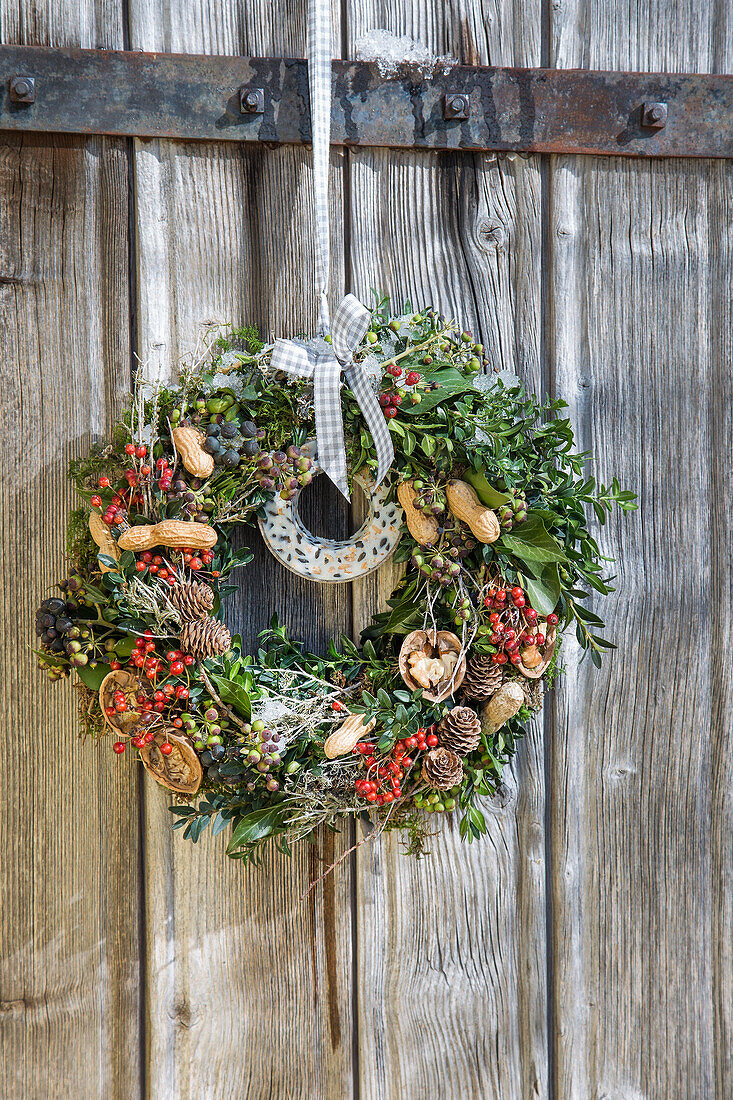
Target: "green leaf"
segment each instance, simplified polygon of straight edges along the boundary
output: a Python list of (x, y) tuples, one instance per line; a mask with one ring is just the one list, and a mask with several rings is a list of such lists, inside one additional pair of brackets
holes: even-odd
[(552, 562), (545, 566), (537, 577), (527, 574), (520, 574), (521, 582), (529, 597), (531, 606), (541, 615), (545, 616), (553, 612), (559, 600), (561, 589), (557, 563)]
[(432, 372), (421, 371), (424, 382), (438, 382), (438, 388), (422, 394), (422, 401), (416, 405), (406, 404), (401, 407), (401, 413), (410, 416), (421, 416), (450, 398), (473, 389), (472, 381), (453, 368), (447, 368)]
[(542, 520), (530, 511), (524, 524), (514, 526), (511, 531), (501, 536), (499, 541), (502, 546), (521, 560), (530, 563), (565, 562), (567, 558), (558, 542), (546, 529)]
[(89, 690), (98, 691), (104, 678), (110, 670), (108, 665), (99, 664), (94, 668), (88, 666), (88, 665), (77, 668), (77, 673), (84, 684)]
[(227, 846), (227, 853), (231, 854), (235, 849), (243, 845), (250, 845), (284, 830), (282, 823), (282, 807), (266, 807), (253, 811), (239, 821)]
[(131, 637), (127, 637), (122, 639), (115, 644), (115, 653), (121, 657), (130, 657), (135, 647), (135, 640)]
[(252, 551), (248, 547), (243, 547), (236, 551), (232, 556), (228, 563), (230, 569), (245, 565), (252, 561), (254, 556)]
[(212, 826), (212, 836), (218, 836), (230, 823), (228, 819), (219, 814), (214, 820)]
[(213, 674), (211, 678), (215, 684), (223, 702), (232, 707), (248, 721), (251, 716), (251, 701), (249, 696), (242, 686), (226, 678)]
[(119, 565), (123, 572), (128, 573), (133, 570), (134, 570), (136, 562), (135, 554), (131, 551), (127, 550), (122, 553), (120, 558)]
[(497, 508), (510, 502), (511, 497), (495, 489), (486, 478), (484, 470), (478, 471), (469, 468), (463, 475), (464, 480), (474, 488), (480, 500), (486, 507)]

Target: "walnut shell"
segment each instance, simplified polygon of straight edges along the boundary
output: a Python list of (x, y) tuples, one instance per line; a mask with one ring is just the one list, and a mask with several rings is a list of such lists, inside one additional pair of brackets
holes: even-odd
[[(423, 687), (423, 697), (429, 701), (439, 702), (453, 694), (461, 684), (466, 672), (466, 658), (462, 651), (460, 639), (450, 631), (427, 631), (417, 630), (408, 635), (404, 640), (399, 654), (399, 670), (404, 682), (412, 692)], [(440, 659), (444, 655), (451, 655), (444, 666), (446, 676), (429, 690), (415, 679), (410, 662), (411, 654), (422, 654), (427, 662), (421, 666), (426, 672), (432, 667), (428, 662), (432, 659)], [(455, 670), (449, 672), (446, 666), (452, 664)], [(456, 663), (451, 659), (456, 655)]]
[[(556, 647), (557, 639), (557, 631), (553, 626), (548, 632), (546, 636), (546, 641), (543, 646), (539, 647), (540, 660), (534, 665), (526, 665), (523, 660), (516, 666), (523, 676), (529, 679), (538, 679), (544, 674), (552, 659)], [(534, 650), (537, 647), (527, 647)]]
[[(153, 741), (144, 745), (140, 750), (140, 757), (145, 768), (158, 783), (175, 792), (190, 795), (197, 792), (203, 777), (203, 769), (191, 742), (188, 738), (171, 730), (158, 732)], [(166, 756), (160, 750), (160, 746), (167, 741), (172, 745), (172, 752)]]
[[(136, 708), (137, 704), (136, 697), (138, 691), (139, 679), (134, 673), (124, 670), (110, 672), (102, 681), (99, 691), (99, 701), (105, 723), (111, 730), (127, 735), (133, 730), (140, 720), (141, 714)], [(129, 709), (121, 713), (116, 713), (111, 717), (107, 715), (106, 708), (114, 705), (114, 693), (118, 690), (123, 690)]]

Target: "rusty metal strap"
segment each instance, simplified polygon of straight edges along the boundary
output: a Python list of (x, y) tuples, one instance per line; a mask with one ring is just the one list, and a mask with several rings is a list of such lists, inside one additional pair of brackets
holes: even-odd
[[(332, 144), (450, 150), (542, 152), (659, 157), (733, 158), (733, 76), (702, 74), (662, 74), (459, 66), (426, 80), (408, 69), (385, 79), (374, 65), (361, 62), (333, 62)], [(4, 130), (122, 135), (263, 143), (307, 143), (310, 139), (307, 70), (303, 60), (267, 59), (5, 46), (0, 47), (0, 128)]]

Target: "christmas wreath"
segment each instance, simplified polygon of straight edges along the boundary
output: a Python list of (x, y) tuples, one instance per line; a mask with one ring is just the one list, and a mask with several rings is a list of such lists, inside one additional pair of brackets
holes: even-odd
[[(172, 389), (138, 379), (132, 401), (108, 441), (70, 464), (70, 477), (83, 501), (67, 525), (70, 571), (36, 612), (40, 664), (54, 681), (75, 672), (83, 734), (109, 740), (123, 761), (133, 758), (175, 795), (171, 809), (183, 834), (196, 842), (209, 824), (215, 834), (230, 826), (229, 856), (252, 861), (270, 840), (284, 851), (322, 825), (367, 813), (378, 829), (404, 829), (409, 851), (421, 852), (432, 813), (458, 810), (461, 835), (471, 840), (485, 831), (479, 797), (494, 794), (524, 726), (559, 667), (560, 630), (571, 625), (595, 665), (611, 644), (598, 634), (603, 622), (584, 605), (589, 594), (611, 591), (585, 515), (589, 506), (601, 524), (612, 507), (634, 508), (634, 494), (587, 478), (560, 401), (538, 401), (515, 380), (494, 373), (470, 335), (429, 309), (392, 317), (385, 298), (366, 316), (368, 328), (352, 351), (352, 367), (370, 388), (395, 456), (390, 476), (378, 491), (379, 447), (365, 425), (355, 385), (340, 392), (348, 484), (360, 483), (379, 505), (358, 535), (342, 543), (315, 539), (296, 514), (298, 495), (320, 469), (317, 384), (307, 371), (282, 373), (276, 347), (263, 345), (252, 329), (213, 334)], [(307, 652), (276, 621), (262, 634), (259, 651), (248, 655), (221, 620), (233, 572), (251, 559), (249, 550), (232, 550), (232, 529), (259, 522), (268, 545), (286, 566), (321, 580), (342, 581), (374, 568), (391, 553), (405, 570), (394, 592), (355, 645), (348, 637), (332, 642), (324, 656)]]

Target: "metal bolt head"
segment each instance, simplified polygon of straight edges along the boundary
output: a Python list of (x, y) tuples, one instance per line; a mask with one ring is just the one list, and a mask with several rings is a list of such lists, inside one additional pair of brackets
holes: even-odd
[(667, 121), (668, 111), (666, 103), (658, 102), (656, 103), (644, 103), (642, 108), (641, 123), (643, 127), (653, 129), (660, 129), (665, 127)]
[(246, 87), (240, 88), (240, 112), (250, 114), (260, 114), (264, 113), (265, 106), (264, 99), (264, 89), (260, 88)]
[(23, 104), (32, 104), (35, 100), (35, 82), (32, 76), (15, 75), (10, 79), (9, 86), (10, 101)]
[(454, 92), (448, 92), (444, 98), (443, 112), (445, 120), (468, 119), (469, 115), (469, 101), (468, 96), (462, 93)]

